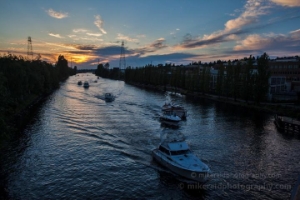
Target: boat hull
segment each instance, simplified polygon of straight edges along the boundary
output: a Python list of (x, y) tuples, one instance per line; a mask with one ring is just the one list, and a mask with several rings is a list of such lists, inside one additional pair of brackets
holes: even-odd
[(84, 82), (83, 87), (85, 88), (89, 88), (89, 83), (88, 82)]
[(114, 98), (105, 98), (106, 103), (107, 102), (111, 102), (114, 101)]
[(166, 106), (162, 108), (162, 111), (165, 112), (172, 112), (178, 116), (182, 119), (186, 119), (187, 115), (186, 109), (185, 111), (183, 108), (179, 108), (171, 106)]
[(105, 101), (107, 102), (111, 102), (115, 100), (115, 96), (111, 95), (113, 94), (108, 93), (107, 92), (104, 96)]
[(172, 128), (179, 128), (179, 123), (178, 122), (166, 121), (162, 119), (159, 121), (161, 121), (161, 125), (164, 126)]
[(161, 116), (160, 118), (162, 121), (169, 122), (177, 123), (182, 119), (178, 118), (174, 118), (166, 116)]
[(155, 160), (163, 166), (169, 169), (173, 172), (183, 177), (196, 182), (204, 183), (208, 181), (209, 179), (209, 172), (198, 171), (194, 171), (182, 168), (176, 165), (172, 159), (166, 156), (163, 156), (158, 149), (156, 149), (152, 151), (152, 155)]

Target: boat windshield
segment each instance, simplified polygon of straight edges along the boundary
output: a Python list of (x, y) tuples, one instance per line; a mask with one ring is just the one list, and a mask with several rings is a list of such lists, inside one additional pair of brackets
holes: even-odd
[(188, 150), (171, 151), (171, 155), (180, 155), (189, 154), (190, 152), (190, 150), (186, 149)]
[(161, 146), (159, 148), (160, 151), (168, 155), (170, 155), (169, 149), (168, 151), (166, 148), (165, 148)]

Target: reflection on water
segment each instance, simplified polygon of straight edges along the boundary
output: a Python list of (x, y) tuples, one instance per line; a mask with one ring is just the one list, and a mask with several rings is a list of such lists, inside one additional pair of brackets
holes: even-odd
[[(188, 112), (187, 120), (180, 122), (179, 126), (173, 127), (160, 122), (161, 107), (166, 99), (165, 94), (159, 92), (147, 91), (124, 84), (124, 82), (105, 79), (98, 79), (93, 75), (80, 74), (70, 78), (43, 104), (34, 118), (23, 132), (23, 136), (13, 144), (1, 157), (1, 166), (4, 172), (8, 191), (11, 198), (16, 199), (55, 199), (114, 198), (183, 199), (189, 198), (202, 199), (287, 199), (300, 171), (300, 141), (298, 136), (287, 136), (278, 132), (274, 126), (272, 116), (264, 113), (204, 99), (195, 101), (186, 100), (183, 96), (171, 96), (172, 100), (184, 106)], [(151, 156), (151, 152), (159, 143), (162, 135), (171, 131), (177, 131), (184, 134), (191, 149), (202, 161), (208, 164), (213, 173), (210, 181), (203, 185), (197, 185), (190, 183), (156, 163)], [(108, 103), (102, 98), (107, 91), (116, 95), (115, 101)], [(89, 81), (90, 86), (87, 90), (76, 84), (79, 80)]]

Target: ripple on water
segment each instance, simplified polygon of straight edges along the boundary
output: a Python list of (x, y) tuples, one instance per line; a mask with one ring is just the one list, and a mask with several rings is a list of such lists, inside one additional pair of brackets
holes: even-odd
[[(291, 189), (287, 188), (294, 183), (300, 170), (299, 156), (300, 140), (296, 137), (288, 137), (276, 131), (270, 115), (207, 100), (200, 100), (196, 102), (188, 101), (182, 96), (171, 96), (172, 100), (185, 106), (188, 111), (188, 118), (176, 129), (163, 125), (159, 122), (160, 108), (166, 99), (163, 93), (147, 91), (116, 81), (99, 78), (95, 84), (96, 77), (92, 75), (79, 74), (71, 77), (41, 106), (40, 110), (31, 125), (24, 130), (24, 135), (4, 154), (0, 158), (7, 182), (7, 188), (12, 199), (83, 199), (87, 198), (96, 199), (140, 198), (151, 199), (288, 199)], [(190, 183), (155, 162), (151, 156), (151, 152), (159, 143), (162, 135), (179, 131), (187, 137), (187, 141), (194, 153), (210, 166), (214, 176), (204, 189)], [(118, 97), (114, 102), (107, 103), (101, 98), (105, 92), (111, 92)], [(91, 87), (85, 90), (77, 85), (78, 80), (86, 80), (91, 82)], [(262, 186), (273, 185), (271, 190), (264, 188), (237, 188), (241, 186)]]

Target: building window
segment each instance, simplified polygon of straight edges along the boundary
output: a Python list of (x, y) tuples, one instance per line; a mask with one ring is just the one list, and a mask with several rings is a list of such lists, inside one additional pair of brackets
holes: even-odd
[(276, 78), (276, 84), (279, 85), (281, 81), (281, 78)]
[(271, 89), (270, 93), (273, 94), (275, 93), (275, 87), (271, 87)]
[(271, 85), (275, 85), (276, 83), (276, 78), (271, 78)]

